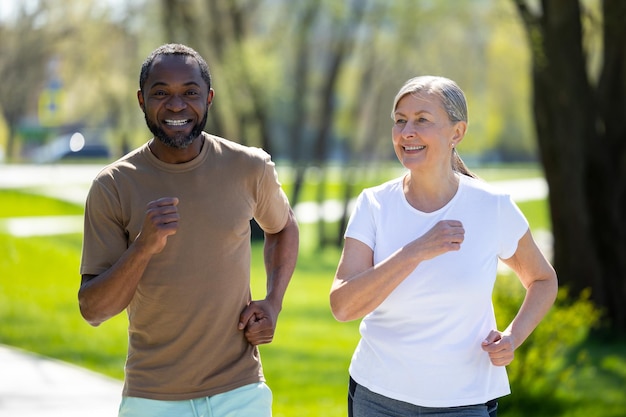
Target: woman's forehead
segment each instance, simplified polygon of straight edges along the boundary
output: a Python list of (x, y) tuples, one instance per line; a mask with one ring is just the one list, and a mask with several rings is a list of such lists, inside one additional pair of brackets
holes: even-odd
[(426, 92), (411, 92), (400, 98), (396, 107), (396, 112), (404, 110), (420, 111), (416, 109), (422, 109), (425, 111), (432, 111), (436, 108), (443, 110), (442, 102), (439, 96), (435, 94)]

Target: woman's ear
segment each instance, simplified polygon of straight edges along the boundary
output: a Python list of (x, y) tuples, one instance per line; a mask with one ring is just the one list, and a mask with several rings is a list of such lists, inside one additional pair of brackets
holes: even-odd
[(458, 121), (455, 125), (454, 130), (454, 134), (451, 140), (451, 147), (453, 148), (455, 147), (461, 142), (465, 135), (467, 128), (467, 123), (464, 121)]

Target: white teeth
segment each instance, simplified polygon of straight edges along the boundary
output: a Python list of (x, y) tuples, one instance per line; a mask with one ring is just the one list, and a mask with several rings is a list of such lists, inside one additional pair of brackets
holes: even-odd
[(425, 146), (406, 146), (405, 149), (407, 151), (420, 150), (425, 148)]
[(187, 123), (189, 121), (186, 119), (184, 120), (165, 120), (165, 122), (169, 125), (177, 126), (181, 126)]

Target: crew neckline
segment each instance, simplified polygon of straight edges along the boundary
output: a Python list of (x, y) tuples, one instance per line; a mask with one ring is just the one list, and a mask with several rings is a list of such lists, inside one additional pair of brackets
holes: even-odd
[(454, 194), (450, 200), (444, 205), (438, 209), (430, 212), (423, 211), (418, 209), (411, 205), (406, 196), (403, 189), (404, 187), (404, 180), (406, 175), (402, 176), (398, 182), (399, 187), (399, 191), (404, 205), (413, 211), (422, 215), (430, 216), (434, 216), (440, 213), (450, 207), (459, 197), (462, 192), (462, 190), (465, 186), (465, 176), (457, 173), (459, 180), (457, 188)]
[(144, 155), (152, 165), (156, 166), (160, 170), (171, 172), (186, 172), (194, 169), (203, 163), (206, 159), (209, 153), (209, 149), (211, 146), (211, 141), (208, 135), (203, 131), (201, 137), (202, 137), (203, 143), (199, 154), (193, 159), (189, 161), (181, 163), (171, 163), (165, 162), (157, 158), (152, 152), (147, 142), (143, 145)]

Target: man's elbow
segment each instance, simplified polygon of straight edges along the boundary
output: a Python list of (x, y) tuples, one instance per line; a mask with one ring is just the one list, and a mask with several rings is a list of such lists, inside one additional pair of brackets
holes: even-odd
[(90, 307), (90, 305), (80, 291), (79, 292), (78, 301), (80, 313), (84, 320), (90, 325), (94, 327), (97, 327), (105, 321), (107, 320), (104, 318)]
[(85, 309), (81, 308), (80, 307), (80, 311), (83, 318), (88, 324), (94, 327), (97, 327), (105, 321), (105, 320), (100, 319), (90, 314)]

